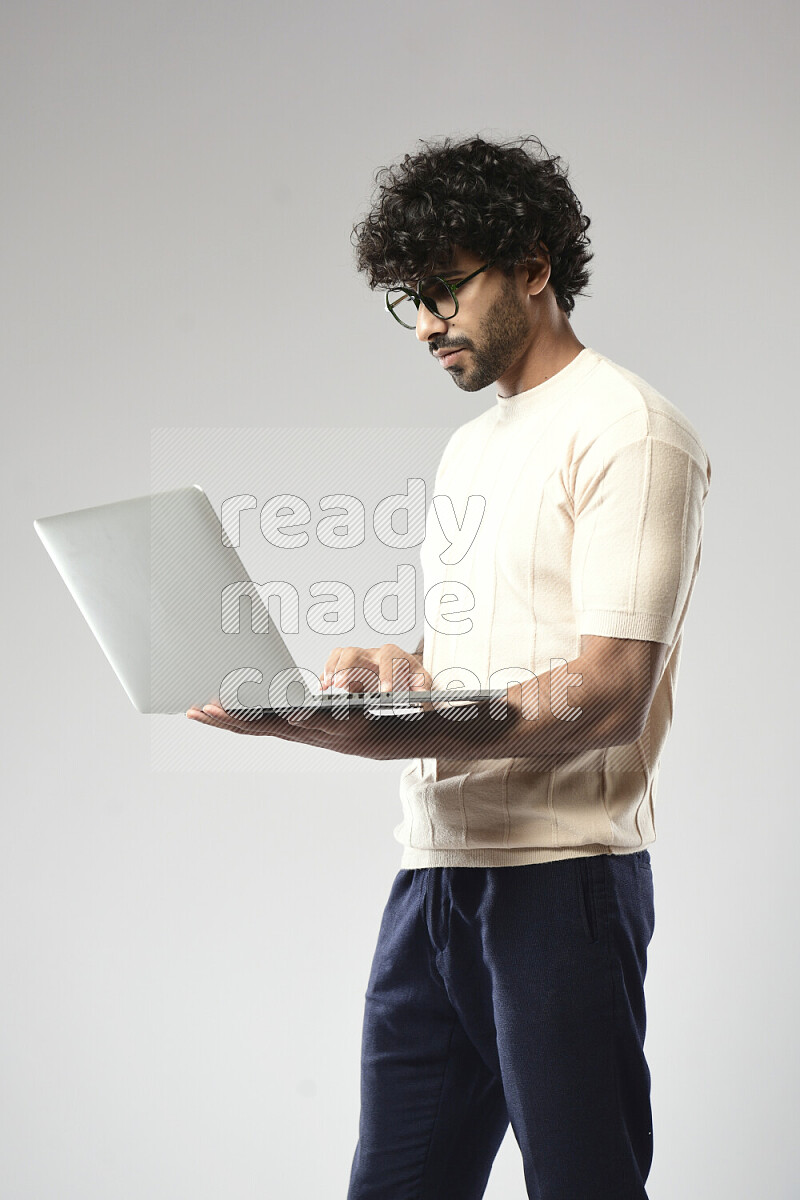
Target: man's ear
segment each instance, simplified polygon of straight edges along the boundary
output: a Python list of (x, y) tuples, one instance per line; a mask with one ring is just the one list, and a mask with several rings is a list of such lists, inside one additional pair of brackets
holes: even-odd
[(528, 293), (530, 295), (538, 295), (543, 291), (549, 281), (551, 273), (550, 255), (548, 249), (544, 243), (539, 243), (531, 249), (531, 255), (526, 265)]

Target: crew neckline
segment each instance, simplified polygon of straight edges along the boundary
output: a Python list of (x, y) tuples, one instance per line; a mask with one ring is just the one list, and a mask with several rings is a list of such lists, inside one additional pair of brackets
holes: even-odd
[(598, 364), (599, 356), (592, 348), (585, 345), (575, 358), (553, 375), (534, 387), (510, 397), (503, 397), (496, 393), (498, 417), (501, 421), (515, 420), (531, 411), (544, 398), (550, 398), (562, 394), (584, 378)]

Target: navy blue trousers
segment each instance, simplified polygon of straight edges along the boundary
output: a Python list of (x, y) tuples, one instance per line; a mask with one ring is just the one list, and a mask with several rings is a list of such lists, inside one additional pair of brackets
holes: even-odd
[(348, 1200), (480, 1200), (509, 1121), (522, 1154), (528, 1196), (537, 1200), (646, 1200), (645, 1182), (652, 1159), (650, 1076), (644, 1054), (646, 956), (654, 925), (652, 873), (648, 851), (622, 856), (602, 855), (515, 867), (425, 868), (398, 872), (384, 912), (366, 996), (363, 1030), (359, 1139), (352, 1166)]

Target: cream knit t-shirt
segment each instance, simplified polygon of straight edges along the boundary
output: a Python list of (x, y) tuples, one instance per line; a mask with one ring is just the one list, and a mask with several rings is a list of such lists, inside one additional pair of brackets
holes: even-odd
[[(452, 760), (412, 759), (400, 777), (403, 820), (393, 833), (404, 848), (400, 867), (521, 865), (582, 855), (634, 853), (655, 840), (654, 806), (659, 759), (672, 719), (684, 621), (700, 563), (703, 507), (710, 483), (710, 463), (696, 431), (682, 413), (642, 379), (587, 347), (563, 369), (536, 387), (510, 398), (498, 397), (494, 406), (456, 430), (447, 445), (438, 469), (421, 552), (426, 601), (441, 597), (432, 625), (426, 618), (423, 661), (436, 686), (503, 687), (508, 681), (548, 673), (555, 658), (569, 662), (579, 656), (581, 634), (662, 642), (670, 647), (642, 737), (634, 744), (589, 751), (549, 771), (533, 770), (525, 758)], [(435, 515), (451, 503), (456, 522), (483, 512), (470, 548), (444, 534), (453, 524)], [(579, 688), (568, 693), (570, 704), (579, 705)]]

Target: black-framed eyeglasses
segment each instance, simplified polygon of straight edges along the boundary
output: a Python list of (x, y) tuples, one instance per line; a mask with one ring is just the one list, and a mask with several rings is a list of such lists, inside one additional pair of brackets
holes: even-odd
[(420, 301), (433, 315), (445, 320), (451, 320), (458, 312), (458, 302), (456, 290), (488, 268), (492, 263), (487, 263), (464, 278), (452, 283), (440, 277), (434, 276), (421, 279), (416, 289), (401, 287), (390, 288), (386, 293), (386, 307), (393, 317), (405, 328), (416, 329)]

